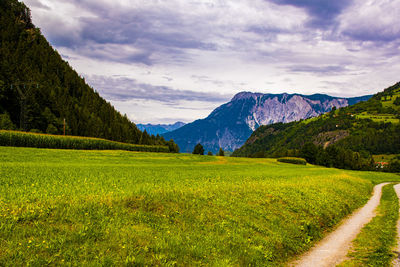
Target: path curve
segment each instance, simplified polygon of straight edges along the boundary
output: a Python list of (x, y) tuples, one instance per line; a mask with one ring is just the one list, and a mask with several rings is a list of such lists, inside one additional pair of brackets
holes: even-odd
[(304, 254), (299, 260), (292, 263), (291, 266), (307, 267), (316, 266), (322, 267), (327, 266), (335, 266), (344, 260), (350, 248), (352, 242), (360, 232), (363, 226), (369, 222), (375, 215), (375, 210), (379, 204), (383, 186), (390, 183), (382, 183), (375, 186), (373, 191), (373, 195), (366, 205), (352, 214), (349, 218), (345, 219), (341, 225), (334, 231), (327, 236), (318, 243), (309, 251)]
[[(396, 258), (393, 260), (392, 265), (395, 267), (400, 267), (400, 218), (397, 223), (397, 236), (398, 234), (397, 241), (397, 246), (395, 250)], [(400, 199), (400, 184), (398, 184), (394, 186), (395, 191), (399, 199)]]

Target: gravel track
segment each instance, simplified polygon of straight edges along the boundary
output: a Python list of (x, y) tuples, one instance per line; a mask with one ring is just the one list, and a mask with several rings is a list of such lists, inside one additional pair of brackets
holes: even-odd
[[(316, 266), (320, 267), (329, 266), (334, 266), (342, 262), (345, 258), (350, 248), (352, 242), (360, 232), (364, 225), (368, 223), (375, 215), (375, 210), (379, 204), (382, 192), (382, 187), (389, 183), (382, 183), (375, 186), (373, 192), (371, 199), (367, 203), (367, 204), (360, 209), (354, 212), (349, 218), (345, 219), (339, 227), (314, 246), (311, 250), (306, 253), (298, 260), (288, 265), (293, 266), (309, 267)], [(400, 192), (396, 191), (399, 195)], [(399, 186), (397, 190), (400, 190)]]

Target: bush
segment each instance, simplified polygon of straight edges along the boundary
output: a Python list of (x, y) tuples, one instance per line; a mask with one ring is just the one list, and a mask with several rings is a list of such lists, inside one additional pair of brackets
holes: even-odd
[(254, 153), (249, 156), (251, 158), (264, 158), (266, 157), (265, 152), (266, 151), (259, 151), (255, 153)]
[(53, 124), (49, 124), (46, 130), (46, 133), (49, 134), (57, 134), (58, 130)]
[(389, 172), (400, 173), (400, 160), (394, 159), (396, 160), (392, 160), (389, 165), (388, 170)]
[(306, 165), (307, 163), (305, 159), (299, 158), (280, 158), (276, 160), (278, 161), (278, 162), (294, 164), (301, 165)]
[(71, 149), (94, 150), (122, 150), (148, 152), (163, 152), (167, 153), (171, 150), (166, 146), (152, 146), (131, 144), (112, 141), (104, 139), (72, 136), (66, 136), (42, 134), (24, 132), (0, 130), (0, 146), (29, 147), (60, 149)]

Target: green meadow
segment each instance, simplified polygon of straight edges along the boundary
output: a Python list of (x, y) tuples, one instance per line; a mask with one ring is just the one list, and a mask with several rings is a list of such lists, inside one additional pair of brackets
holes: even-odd
[(383, 114), (373, 115), (366, 112), (364, 112), (360, 114), (355, 115), (360, 119), (370, 119), (376, 122), (380, 122), (397, 124), (400, 122), (400, 118), (399, 120), (396, 115), (390, 114)]
[(384, 173), (358, 172), (282, 163), (272, 159), (257, 159), (118, 151), (88, 151), (0, 147), (0, 266), (34, 265), (142, 266), (146, 265), (181, 266), (203, 265), (210, 266), (252, 265), (257, 266), (276, 266), (283, 265), (308, 249), (328, 231), (332, 230), (339, 221), (368, 200), (374, 184), (384, 181), (400, 180), (400, 176)]

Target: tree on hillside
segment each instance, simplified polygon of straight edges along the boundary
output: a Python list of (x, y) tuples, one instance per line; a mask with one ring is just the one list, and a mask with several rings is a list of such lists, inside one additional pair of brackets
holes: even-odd
[(207, 155), (210, 156), (212, 156), (213, 155), (211, 151), (208, 151)]
[(218, 154), (216, 155), (220, 156), (224, 156), (224, 150), (221, 148), (220, 147)]
[(204, 154), (204, 150), (203, 146), (199, 143), (194, 147), (194, 149), (192, 153), (193, 154), (205, 155)]
[(400, 97), (398, 97), (394, 100), (393, 104), (397, 106), (399, 106), (400, 104)]
[(311, 142), (309, 142), (305, 144), (304, 145), (300, 152), (302, 157), (309, 163), (314, 164), (316, 163), (316, 160), (318, 151), (318, 147)]

